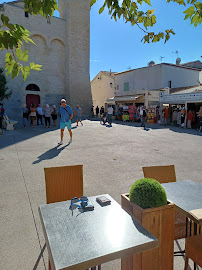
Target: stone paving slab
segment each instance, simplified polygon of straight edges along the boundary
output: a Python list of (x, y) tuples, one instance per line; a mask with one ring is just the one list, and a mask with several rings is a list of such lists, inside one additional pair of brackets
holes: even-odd
[[(64, 145), (57, 147), (59, 139), (59, 130), (54, 128), (47, 130), (40, 126), (33, 129), (18, 129), (14, 131), (6, 131), (4, 135), (0, 135), (0, 184), (1, 230), (0, 234), (1, 244), (0, 251), (4, 258), (0, 262), (0, 269), (10, 270), (17, 269), (29, 270), (34, 269), (48, 269), (47, 249), (44, 253), (44, 261), (40, 259), (38, 267), (34, 268), (41, 249), (44, 244), (44, 239), (38, 213), (38, 206), (45, 203), (45, 190), (44, 167), (61, 166), (83, 164), (84, 174), (84, 194), (88, 196), (105, 193), (109, 193), (120, 204), (120, 194), (127, 192), (134, 181), (143, 177), (142, 166), (175, 164), (177, 180), (190, 179), (202, 184), (202, 135), (194, 130), (186, 130), (171, 126), (163, 127), (156, 125), (150, 125), (144, 130), (137, 124), (113, 124), (112, 128), (100, 125), (98, 121), (85, 120), (83, 127), (76, 128), (73, 123), (73, 144), (67, 145), (70, 136), (65, 132)], [(101, 266), (103, 270), (120, 270), (120, 259)], [(182, 257), (176, 257), (174, 270), (184, 269), (184, 261)], [(180, 241), (182, 250), (184, 243)]]

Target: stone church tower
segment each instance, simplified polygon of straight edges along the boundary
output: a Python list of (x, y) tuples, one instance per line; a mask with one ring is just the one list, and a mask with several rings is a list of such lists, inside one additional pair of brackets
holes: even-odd
[[(30, 31), (31, 37), (36, 45), (30, 44), (24, 44), (23, 49), (29, 50), (29, 62), (33, 62), (43, 65), (42, 71), (32, 71), (24, 83), (22, 76), (20, 75), (12, 80), (9, 76), (7, 79), (9, 88), (14, 92), (8, 101), (4, 101), (6, 113), (11, 119), (18, 120), (21, 125), (22, 122), (22, 108), (24, 104), (30, 105), (32, 103), (38, 104), (39, 102), (43, 106), (48, 103), (50, 105), (55, 104), (59, 110), (60, 98), (66, 98), (68, 104), (70, 104), (74, 110), (78, 103), (81, 107), (84, 115), (89, 115), (92, 104), (89, 71), (89, 39), (90, 17), (90, 0), (59, 0), (59, 4), (60, 18), (53, 17), (48, 20), (40, 15), (34, 16), (29, 14), (25, 14), (24, 9), (23, 0), (0, 4), (0, 16), (3, 13), (10, 18), (11, 23), (16, 23), (22, 25)], [(4, 58), (7, 51), (0, 51), (0, 67), (5, 68)]]
[(82, 108), (84, 114), (89, 114), (92, 103), (91, 92), (90, 88), (89, 67), (89, 60), (90, 54), (89, 50), (90, 20), (90, 0), (59, 0), (59, 4), (60, 18), (66, 20), (66, 43), (68, 46), (66, 49), (66, 66), (65, 77), (66, 86), (65, 88), (67, 100), (70, 100), (71, 105), (74, 109), (78, 103)]

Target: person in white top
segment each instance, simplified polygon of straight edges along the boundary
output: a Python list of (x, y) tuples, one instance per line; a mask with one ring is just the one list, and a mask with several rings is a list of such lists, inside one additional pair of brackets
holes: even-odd
[(39, 119), (41, 123), (41, 125), (43, 125), (43, 120), (42, 122), (43, 114), (43, 109), (42, 109), (40, 104), (38, 104), (37, 111), (37, 125), (39, 125)]
[(112, 121), (113, 111), (112, 105), (109, 105), (108, 110), (107, 108), (108, 117), (108, 121), (110, 125), (112, 125)]

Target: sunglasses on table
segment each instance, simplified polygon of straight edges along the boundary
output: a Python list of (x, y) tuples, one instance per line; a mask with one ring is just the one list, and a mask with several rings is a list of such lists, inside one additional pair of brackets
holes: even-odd
[(88, 199), (87, 196), (82, 196), (79, 198), (75, 197), (71, 199), (70, 208), (72, 210), (76, 209), (77, 208), (85, 208), (85, 205), (86, 207), (88, 203)]

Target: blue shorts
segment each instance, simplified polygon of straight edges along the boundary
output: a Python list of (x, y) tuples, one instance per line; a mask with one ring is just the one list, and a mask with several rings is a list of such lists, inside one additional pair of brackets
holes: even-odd
[(80, 116), (76, 116), (76, 120), (79, 121), (81, 121), (81, 117)]
[(65, 129), (66, 126), (68, 130), (71, 130), (71, 121), (70, 120), (67, 122), (60, 122), (60, 129)]

